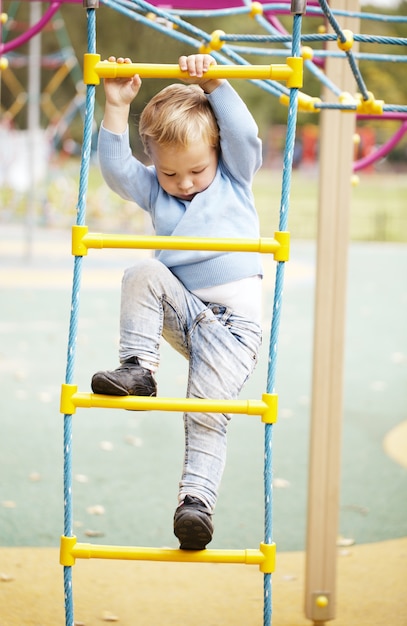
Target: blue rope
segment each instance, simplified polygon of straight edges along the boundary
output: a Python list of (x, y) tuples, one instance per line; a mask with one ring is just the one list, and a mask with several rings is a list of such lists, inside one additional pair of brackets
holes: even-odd
[[(154, 5), (148, 3), (143, 0), (136, 0), (133, 2), (130, 0), (114, 0), (113, 2), (102, 0), (105, 4), (108, 4), (117, 10), (120, 10), (120, 5), (130, 13), (135, 3), (147, 13), (153, 13), (159, 17), (170, 21), (180, 28), (181, 28), (192, 34), (202, 40), (206, 41), (210, 41), (211, 37), (206, 32), (179, 18), (175, 15), (168, 14), (168, 11), (160, 9)], [(169, 34), (168, 28), (165, 27), (156, 22), (142, 16), (138, 15), (139, 16), (132, 19), (139, 19), (151, 27), (160, 30), (163, 28), (166, 34)], [(182, 41), (184, 40), (184, 34), (176, 30), (172, 30), (171, 34), (173, 37)], [(156, 27), (161, 26), (161, 28)]]
[[(339, 96), (341, 91), (326, 75), (323, 71), (310, 61), (305, 61), (305, 66), (316, 78), (336, 95)], [(256, 21), (268, 32), (277, 37), (282, 37), (281, 33), (267, 20), (261, 15), (256, 16)], [(286, 46), (288, 48), (293, 46), (292, 37), (288, 34), (287, 34), (288, 39), (285, 40)], [(300, 38), (299, 41), (305, 41), (304, 36), (300, 34)], [(249, 2), (249, 0), (245, 0), (245, 2)], [(287, 89), (287, 94), (290, 92)]]
[[(86, 202), (88, 186), (89, 168), (91, 151), (95, 96), (95, 86), (87, 85), (86, 106), (84, 126), (77, 211), (76, 225), (84, 225), (86, 216)], [(79, 309), (79, 300), (81, 283), (82, 257), (77, 256), (74, 260), (74, 265), (68, 345), (66, 375), (65, 384), (72, 384), (74, 376)], [(64, 417), (64, 536), (73, 537), (72, 471), (72, 415), (67, 413)], [(64, 566), (65, 618), (66, 626), (74, 626), (74, 613), (72, 579), (72, 567)], [(88, 52), (96, 53), (96, 18), (94, 9), (87, 9), (88, 25)]]
[[(243, 34), (238, 33), (234, 34), (226, 34), (221, 36), (219, 40), (226, 42), (242, 42), (265, 43), (290, 43), (292, 38), (290, 34), (272, 34), (268, 35), (252, 34)], [(407, 38), (400, 37), (376, 36), (372, 35), (354, 34), (354, 40), (358, 42), (371, 44), (376, 43), (380, 44), (405, 46), (407, 43)], [(317, 33), (313, 34), (303, 34), (300, 41), (304, 43), (315, 42), (319, 42), (336, 41), (338, 37), (335, 34), (329, 33), (320, 34)], [(346, 41), (345, 36), (342, 35), (341, 41)]]
[[(290, 91), (290, 97), (287, 122), (287, 131), (284, 157), (279, 227), (280, 231), (287, 231), (293, 158), (296, 129), (298, 105), (298, 89), (293, 87)], [(276, 267), (275, 288), (269, 350), (269, 358), (267, 382), (267, 393), (274, 393), (275, 386), (279, 330), (280, 324), (285, 262), (278, 262)], [(272, 513), (273, 509), (272, 457), (273, 453), (273, 424), (265, 424), (264, 476), (265, 531), (265, 544), (271, 543), (273, 535)], [(271, 574), (264, 574), (264, 607), (263, 612), (264, 626), (271, 624), (272, 616), (272, 595)], [(294, 15), (293, 24), (292, 49), (292, 56), (300, 56), (300, 47), (302, 15)]]
[[(361, 74), (355, 60), (352, 50), (345, 51), (349, 64), (361, 93), (364, 100), (369, 100), (369, 95)], [(319, 0), (320, 6), (334, 31), (336, 32), (341, 43), (346, 43), (346, 37), (340, 26), (336, 20), (329, 7), (326, 0)]]
[[(204, 43), (210, 43), (211, 35), (183, 20), (181, 16), (209, 17), (214, 15), (227, 15), (237, 13), (247, 13), (251, 8), (250, 0), (243, 0), (246, 6), (236, 9), (226, 9), (211, 11), (183, 10), (179, 11), (159, 8), (143, 0), (100, 0), (106, 5), (128, 17), (164, 34), (180, 41), (196, 49)], [(255, 35), (245, 34), (225, 35), (221, 38), (226, 44), (222, 48), (222, 54), (211, 52), (219, 63), (227, 63), (228, 59), (240, 64), (249, 63), (238, 53), (251, 54), (269, 54), (284, 55), (281, 51), (276, 52), (239, 48), (235, 46), (228, 46), (227, 42), (252, 42), (259, 43), (272, 41), (285, 43), (289, 48), (292, 37), (288, 34), (282, 34), (261, 15), (256, 15), (255, 19), (270, 35)], [(324, 8), (329, 12), (330, 20), (336, 27), (337, 34), (303, 34), (300, 39), (303, 43), (336, 40), (339, 34), (344, 42), (344, 36), (333, 15), (352, 16), (375, 20), (383, 20), (383, 16), (372, 14), (330, 10), (325, 3)], [(348, 59), (364, 101), (370, 98), (358, 68), (355, 59), (370, 57), (352, 51), (327, 53), (323, 51), (315, 51), (315, 56), (340, 55)], [(305, 60), (305, 67), (327, 88), (336, 96), (341, 96), (342, 90), (332, 82), (318, 66), (311, 61)], [(403, 45), (407, 43), (407, 38), (385, 37), (355, 34), (354, 39), (359, 42)], [(277, 81), (252, 81), (253, 84), (277, 97), (289, 94), (289, 90)], [(161, 17), (177, 26), (177, 29), (168, 29), (166, 25), (150, 19), (136, 11), (141, 11)], [(287, 3), (277, 4), (263, 4), (264, 11), (290, 8)], [(374, 60), (392, 61), (396, 59), (405, 62), (405, 57), (396, 57), (396, 55), (384, 55), (380, 57), (375, 55)], [(324, 15), (324, 11), (319, 7), (308, 7), (307, 12)], [(396, 16), (390, 21), (405, 22), (404, 16)], [(398, 108), (390, 110), (401, 110)]]
[[(256, 56), (287, 57), (287, 49), (265, 48), (237, 45), (229, 45), (228, 48), (236, 53)], [(355, 59), (363, 60), (394, 63), (407, 63), (407, 56), (392, 54), (354, 52)], [(340, 51), (330, 51), (313, 49), (313, 58), (325, 58), (329, 57), (334, 58), (346, 58), (345, 53)]]

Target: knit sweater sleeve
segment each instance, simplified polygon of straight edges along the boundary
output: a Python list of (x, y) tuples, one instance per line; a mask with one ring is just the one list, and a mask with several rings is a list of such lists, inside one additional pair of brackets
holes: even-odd
[(252, 116), (247, 107), (235, 90), (226, 81), (207, 96), (217, 119), (220, 132), (222, 162), (231, 176), (240, 182), (251, 183), (254, 175), (262, 163), (262, 145), (258, 135), (258, 128)]
[(104, 128), (102, 123), (99, 131), (98, 148), (99, 163), (102, 174), (109, 187), (124, 199), (135, 202), (142, 208), (151, 212), (155, 204), (156, 197), (159, 191), (159, 186), (153, 167), (147, 167), (133, 156), (130, 148), (128, 127), (124, 133), (120, 134), (113, 133)]

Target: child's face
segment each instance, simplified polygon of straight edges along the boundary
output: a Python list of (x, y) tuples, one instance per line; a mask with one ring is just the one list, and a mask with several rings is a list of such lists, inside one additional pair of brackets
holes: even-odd
[(218, 157), (216, 149), (201, 141), (187, 148), (176, 146), (159, 146), (153, 142), (150, 148), (151, 157), (156, 169), (158, 180), (162, 188), (169, 194), (182, 200), (191, 201), (196, 194), (205, 190), (212, 182), (215, 176), (218, 162)]

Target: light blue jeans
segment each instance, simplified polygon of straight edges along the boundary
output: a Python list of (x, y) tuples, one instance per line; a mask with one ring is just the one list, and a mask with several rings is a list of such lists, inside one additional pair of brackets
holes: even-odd
[[(192, 398), (235, 399), (255, 367), (261, 342), (261, 329), (256, 323), (235, 314), (231, 309), (217, 304), (205, 303), (186, 289), (183, 285), (165, 265), (153, 258), (141, 261), (125, 271), (122, 284), (120, 330), (120, 357), (121, 363), (133, 355), (158, 367), (160, 356), (159, 352), (161, 337), (189, 360), (189, 371), (187, 397)], [(185, 456), (179, 491), (179, 502), (188, 494), (200, 498), (212, 511), (215, 506), (226, 459), (226, 429), (231, 416), (227, 414), (184, 413), (185, 439)]]

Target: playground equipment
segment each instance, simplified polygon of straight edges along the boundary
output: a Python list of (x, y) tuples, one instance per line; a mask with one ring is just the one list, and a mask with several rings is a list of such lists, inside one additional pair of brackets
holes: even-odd
[[(180, 551), (78, 544), (72, 532), (72, 508), (71, 489), (72, 417), (78, 408), (91, 407), (169, 410), (183, 410), (194, 407), (188, 399), (126, 397), (119, 399), (78, 392), (73, 382), (82, 262), (88, 248), (121, 247), (164, 247), (163, 241), (153, 238), (137, 238), (109, 235), (89, 234), (86, 225), (86, 200), (90, 142), (95, 88), (105, 71), (95, 52), (95, 5), (88, 6), (89, 40), (89, 55), (86, 59), (87, 100), (77, 222), (73, 229), (74, 270), (66, 381), (62, 388), (61, 411), (64, 415), (65, 487), (65, 507), (64, 535), (61, 540), (61, 562), (64, 566), (66, 602), (66, 624), (73, 625), (73, 596), (71, 570), (77, 558), (114, 558), (258, 564), (264, 575), (264, 624), (271, 624), (271, 575), (274, 569), (274, 544), (272, 540), (272, 479), (271, 456), (273, 426), (277, 415), (277, 398), (274, 387), (284, 267), (289, 255), (289, 237), (287, 232), (290, 180), (297, 110), (299, 106), (312, 111), (321, 110), (324, 125), (330, 124), (330, 132), (323, 132), (320, 204), (330, 209), (321, 211), (316, 315), (318, 334), (315, 338), (313, 429), (311, 455), (308, 559), (307, 616), (320, 624), (335, 616), (334, 576), (337, 503), (340, 439), (342, 348), (347, 231), (347, 191), (351, 165), (350, 138), (353, 132), (354, 116), (344, 116), (341, 112), (346, 110), (375, 115), (395, 114), (405, 115), (406, 107), (387, 105), (370, 95), (354, 63), (353, 43), (358, 36), (345, 35), (324, 1), (319, 3), (339, 37), (326, 37), (329, 44), (339, 38), (341, 56), (326, 58), (326, 90), (336, 82), (347, 87), (350, 77), (341, 75), (344, 56), (348, 59), (353, 75), (361, 90), (360, 98), (344, 97), (341, 102), (321, 101), (301, 94), (301, 21), (306, 2), (293, 2), (292, 55), (278, 72), (279, 80), (287, 81), (286, 86), (275, 85), (272, 66), (261, 70), (244, 62), (242, 68), (229, 70), (242, 77), (261, 82), (259, 86), (288, 102), (287, 135), (284, 165), (279, 229), (273, 240), (247, 241), (173, 241), (167, 245), (202, 247), (202, 249), (243, 249), (272, 253), (277, 263), (275, 296), (270, 344), (270, 363), (267, 381), (267, 392), (260, 401), (244, 401), (226, 405), (220, 401), (206, 400), (206, 410), (261, 415), (265, 425), (265, 537), (258, 550), (221, 551), (207, 550), (201, 553), (187, 554)], [(212, 52), (223, 67), (228, 53), (228, 35), (205, 36), (199, 31), (193, 33), (207, 45), (223, 42), (221, 55), (218, 49)], [(138, 8), (177, 23), (184, 21), (145, 2), (135, 2)], [(346, 19), (355, 20), (356, 0), (340, 0), (336, 4), (347, 13)], [(137, 19), (160, 29), (166, 27), (138, 13)], [(263, 17), (257, 2), (254, 8), (245, 6), (259, 19)], [(167, 70), (161, 66), (147, 69), (157, 77)], [(234, 52), (230, 58), (237, 63), (243, 62)], [(128, 3), (116, 3), (128, 11)], [(330, 158), (325, 158), (329, 142)], [(294, 58), (295, 72), (289, 60)], [(287, 84), (294, 76), (294, 84)], [(138, 65), (133, 71), (142, 71)]]
[[(102, 0), (103, 4), (112, 8), (125, 16), (161, 33), (179, 39), (189, 45), (197, 46), (197, 40), (217, 57), (218, 63), (246, 64), (245, 55), (269, 54), (273, 56), (286, 56), (291, 39), (278, 17), (289, 12), (289, 3), (276, 0), (257, 2), (242, 1), (243, 6), (236, 6), (236, 0), (202, 0), (193, 3), (193, 10), (188, 0), (175, 0), (165, 4), (165, 10), (160, 3), (139, 3), (123, 0)], [(299, 111), (320, 112), (325, 108), (355, 111), (358, 119), (374, 119), (384, 121), (400, 121), (400, 127), (386, 143), (354, 162), (354, 172), (370, 166), (390, 153), (404, 136), (407, 131), (407, 112), (405, 106), (389, 104), (375, 98), (374, 94), (368, 91), (357, 66), (359, 60), (397, 64), (406, 63), (406, 57), (402, 54), (359, 53), (356, 49), (358, 43), (373, 44), (384, 44), (388, 46), (406, 46), (406, 39), (401, 37), (387, 37), (357, 34), (350, 29), (341, 28), (336, 22), (336, 16), (341, 17), (345, 12), (334, 7), (330, 10), (326, 1), (307, 0), (307, 17), (317, 17), (324, 13), (334, 32), (301, 35), (301, 55), (304, 60), (304, 65), (335, 97), (335, 101), (328, 103), (303, 92), (298, 93)], [(229, 35), (219, 30), (209, 34), (188, 24), (183, 18), (196, 17), (228, 16), (237, 14), (246, 14), (258, 22), (267, 34), (263, 35)], [(27, 31), (10, 40), (0, 39), (0, 73), (15, 62), (14, 51), (37, 35), (47, 26), (54, 23), (61, 5), (66, 2), (75, 3), (81, 0), (53, 0), (45, 10), (30, 25)], [(360, 94), (355, 96), (330, 78), (322, 69), (328, 57), (346, 59), (351, 65)], [(288, 104), (288, 86), (279, 85), (272, 80), (279, 77), (265, 77), (272, 79), (255, 82), (260, 88), (277, 97), (282, 103)], [(63, 118), (54, 130), (56, 144), (66, 126), (78, 111), (83, 115), (84, 99), (81, 93), (66, 111), (66, 125)], [(68, 60), (64, 59), (63, 64), (46, 90), (42, 105), (48, 115), (56, 112), (49, 99), (58, 82), (62, 79)], [(4, 72), (3, 80), (10, 83), (16, 98), (12, 106), (11, 114), (23, 106), (26, 100), (25, 92), (8, 72)], [(373, 22), (383, 20), (383, 16), (369, 13), (359, 13), (357, 4), (354, 12), (357, 19)], [(335, 50), (313, 48), (311, 44), (338, 42)], [(402, 16), (386, 16), (386, 22), (402, 23), (406, 21)], [(7, 13), (1, 13), (2, 29), (7, 37)], [(78, 68), (76, 64), (70, 71), (77, 83)], [(268, 44), (275, 45), (281, 43), (284, 49), (264, 48)], [(16, 9), (10, 8), (10, 19)], [(10, 7), (17, 6), (20, 2), (13, 2)], [(64, 38), (63, 30), (57, 36)]]
[[(392, 105), (376, 98), (367, 88), (356, 62), (361, 59), (379, 62), (406, 63), (405, 55), (395, 54), (359, 53), (356, 48), (359, 43), (380, 43), (397, 46), (405, 46), (407, 42), (405, 38), (375, 36), (356, 34), (354, 30), (343, 28), (337, 23), (335, 16), (346, 15), (346, 10), (338, 8), (338, 2), (331, 11), (326, 1), (308, 0), (307, 15), (316, 17), (323, 14), (334, 31), (301, 36), (301, 55), (304, 60), (304, 65), (334, 96), (334, 100), (328, 103), (301, 91), (297, 94), (299, 111), (312, 112), (321, 112), (325, 109), (330, 109), (356, 112), (358, 120), (367, 115), (369, 119), (396, 120), (401, 121), (401, 126), (385, 144), (354, 163), (354, 171), (358, 171), (373, 164), (388, 154), (404, 136), (407, 131), (407, 107), (403, 105)], [(244, 7), (233, 7), (235, 2), (226, 0), (212, 4), (204, 0), (194, 3), (193, 10), (187, 0), (175, 0), (165, 5), (165, 10), (158, 8), (161, 3), (151, 3), (157, 6), (152, 11), (148, 11), (148, 3), (136, 3), (147, 11), (146, 15), (134, 11), (134, 6), (125, 1), (103, 0), (104, 4), (153, 29), (191, 44), (191, 38), (175, 29), (184, 30), (190, 35), (201, 38), (202, 49), (210, 50), (220, 64), (231, 62), (244, 65), (248, 63), (244, 56), (255, 55), (287, 56), (287, 49), (291, 44), (291, 38), (278, 19), (278, 15), (287, 13), (288, 3), (278, 2), (253, 2), (243, 1)], [(257, 21), (265, 31), (267, 35), (230, 35), (218, 30), (208, 34), (185, 23), (182, 18), (193, 17), (226, 16), (244, 12)], [(347, 60), (355, 77), (350, 92), (345, 91), (342, 84), (333, 80), (322, 69), (328, 57)], [(254, 81), (258, 87), (277, 97), (284, 105), (289, 103), (289, 87), (268, 80)], [(352, 11), (356, 19), (376, 21), (384, 18), (377, 15), (358, 11), (360, 3), (354, 3)], [(317, 42), (334, 42), (335, 49), (314, 49), (309, 45)], [(405, 18), (398, 16), (387, 16), (385, 21), (405, 22)], [(264, 48), (264, 44), (280, 44), (284, 49)], [(355, 81), (360, 93), (352, 96)]]
[[(87, 85), (87, 113), (85, 124), (77, 222), (73, 238), (73, 252), (75, 259), (66, 379), (61, 396), (61, 411), (64, 415), (64, 495), (65, 503), (64, 534), (61, 540), (61, 563), (64, 567), (66, 620), (67, 625), (72, 626), (74, 622), (73, 608), (72, 568), (77, 558), (95, 557), (164, 560), (194, 562), (235, 562), (258, 564), (264, 575), (264, 624), (271, 624), (271, 575), (274, 570), (275, 546), (272, 540), (272, 461), (271, 457), (272, 427), (277, 415), (277, 398), (272, 391), (274, 387), (275, 365), (270, 368), (266, 392), (261, 403), (233, 402), (211, 399), (198, 401), (189, 399), (176, 400), (132, 397), (116, 398), (78, 393), (73, 378), (81, 269), (84, 254), (91, 243), (98, 245), (104, 238), (88, 236), (85, 223), (87, 178), (89, 164), (90, 130), (92, 122), (95, 87), (104, 71), (109, 70), (110, 64), (100, 63), (95, 50), (95, 7), (88, 8), (88, 55), (85, 62), (85, 81)], [(194, 408), (200, 405), (212, 412), (236, 412), (260, 414), (265, 424), (265, 541), (260, 543), (259, 550), (223, 551), (208, 550), (189, 553), (178, 550), (159, 550), (152, 548), (123, 548), (100, 546), (79, 545), (73, 533), (72, 504), (72, 418), (77, 406), (129, 408), (157, 408), (165, 410)], [(286, 166), (283, 178), (285, 197), (278, 233), (270, 245), (250, 242), (248, 247), (264, 251), (273, 251), (277, 261), (274, 326), (272, 333), (273, 353), (277, 352), (278, 324), (280, 317), (283, 271), (285, 262), (288, 258), (288, 238), (286, 232), (288, 199), (295, 134), (298, 87), (302, 84), (301, 61), (299, 49), (303, 3), (298, 3), (294, 18), (294, 29), (292, 57), (294, 57), (295, 73), (288, 62), (283, 71), (285, 79), (289, 81), (295, 76), (291, 92), (288, 122), (290, 131), (287, 135)], [(185, 242), (168, 237), (168, 246), (175, 248), (184, 244), (212, 249), (245, 249), (245, 242), (235, 241), (217, 242), (193, 240)], [(249, 67), (240, 72), (245, 77), (255, 78), (258, 74), (256, 67)], [(111, 245), (125, 244), (134, 246), (129, 237), (125, 239), (109, 238)], [(154, 76), (174, 71), (174, 67), (167, 71), (162, 68), (154, 68)], [(154, 247), (162, 245), (161, 241), (149, 241), (149, 245)], [(122, 70), (113, 64), (115, 76)], [(129, 69), (135, 74), (136, 67)], [(235, 76), (240, 74), (234, 69)]]
[[(265, 426), (265, 464), (264, 468), (265, 520), (265, 537), (258, 550), (207, 550), (190, 554), (177, 550), (164, 550), (152, 548), (101, 546), (78, 543), (72, 529), (72, 417), (78, 407), (95, 407), (133, 409), (182, 410), (198, 408), (196, 402), (188, 399), (124, 397), (114, 398), (78, 392), (73, 380), (81, 268), (88, 247), (163, 247), (163, 240), (89, 234), (85, 223), (89, 135), (95, 87), (102, 77), (123, 72), (139, 73), (143, 75), (180, 77), (177, 68), (133, 65), (124, 69), (115, 64), (102, 64), (95, 50), (95, 7), (88, 8), (89, 50), (85, 60), (85, 81), (87, 85), (87, 117), (85, 124), (77, 223), (73, 230), (73, 252), (75, 259), (66, 379), (61, 396), (61, 411), (64, 415), (65, 479), (64, 483), (65, 509), (64, 535), (61, 539), (61, 563), (64, 567), (67, 624), (73, 625), (73, 609), (72, 568), (78, 558), (139, 559), (192, 562), (225, 562), (257, 564), (264, 575), (264, 625), (271, 625), (272, 611), (271, 575), (274, 570), (275, 548), (272, 538), (272, 429), (277, 416), (277, 399), (274, 389), (284, 269), (288, 256), (289, 240), (287, 231), (290, 180), (301, 77), (300, 37), (302, 16), (306, 3), (293, 2), (292, 55), (278, 72), (278, 77), (287, 81), (288, 101), (287, 137), (285, 150), (279, 230), (271, 242), (208, 241), (195, 239), (188, 242), (175, 239), (166, 243), (167, 247), (198, 246), (202, 249), (245, 249), (272, 252), (277, 263), (267, 390), (261, 402), (251, 401), (228, 403), (213, 399), (198, 401), (210, 411), (222, 411), (262, 415)], [(349, 179), (351, 158), (348, 141), (346, 149), (343, 140), (349, 138), (354, 122), (350, 116), (344, 126), (339, 120), (336, 126), (336, 145), (340, 148), (322, 177), (325, 182), (320, 194), (329, 210), (321, 212), (320, 258), (317, 294), (317, 326), (320, 334), (315, 338), (314, 376), (313, 439), (310, 474), (310, 500), (307, 566), (309, 584), (306, 591), (306, 614), (318, 624), (335, 617), (335, 595), (334, 582), (335, 556), (331, 553), (336, 540), (340, 437), (342, 346), (347, 230), (347, 202), (339, 192), (344, 180)], [(339, 48), (344, 50), (362, 93), (359, 101), (349, 99), (333, 107), (328, 103), (312, 101), (312, 109), (336, 109), (335, 114), (341, 116), (340, 109), (376, 113), (386, 110), (367, 91), (355, 64), (352, 50), (353, 38), (339, 30)], [(240, 76), (254, 80), (273, 77), (274, 67), (257, 69), (246, 64)], [(335, 30), (340, 29), (326, 4), (320, 2)], [(225, 76), (239, 77), (239, 70), (224, 67)], [(328, 304), (323, 306), (321, 296), (331, 292)], [(348, 10), (352, 8), (352, 0), (342, 0)], [(139, 5), (151, 11), (151, 6), (140, 1)], [(332, 204), (332, 183), (337, 192)], [(322, 384), (324, 394), (318, 390)], [(328, 187), (330, 198), (326, 198)]]

